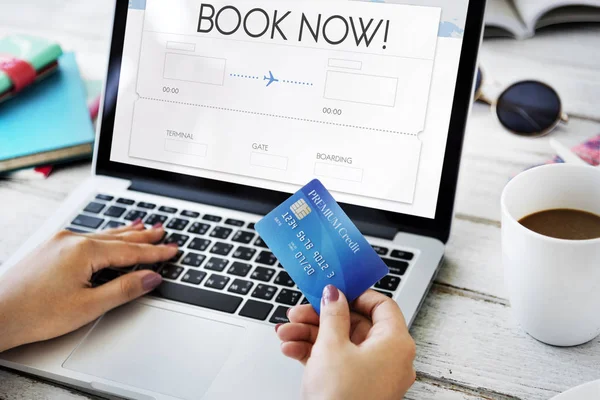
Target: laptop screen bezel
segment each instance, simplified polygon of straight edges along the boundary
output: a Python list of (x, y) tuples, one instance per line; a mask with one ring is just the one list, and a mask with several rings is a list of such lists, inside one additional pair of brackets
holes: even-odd
[[(348, 216), (357, 222), (364, 222), (374, 226), (392, 228), (396, 231), (404, 231), (434, 237), (446, 242), (449, 235), (452, 218), (462, 146), (469, 109), (471, 105), (474, 75), (483, 24), (485, 1), (470, 0), (468, 6), (454, 97), (437, 204), (435, 218), (426, 218), (366, 207), (348, 204), (341, 204)], [(263, 213), (265, 207), (255, 210), (247, 209), (248, 199), (272, 208), (285, 200), (291, 194), (271, 190), (133, 165), (117, 162), (110, 160), (118, 88), (128, 9), (129, 0), (116, 0), (114, 19), (100, 131), (98, 138), (95, 166), (95, 174), (132, 180), (141, 179), (209, 192), (216, 199), (220, 195), (240, 199), (240, 209), (250, 212)], [(236, 208), (235, 200), (227, 203), (229, 208)]]

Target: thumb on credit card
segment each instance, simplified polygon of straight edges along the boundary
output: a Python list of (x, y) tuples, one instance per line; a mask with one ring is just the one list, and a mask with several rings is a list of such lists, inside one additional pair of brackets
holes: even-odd
[(320, 314), (320, 327), (317, 340), (332, 343), (341, 343), (349, 341), (350, 323), (351, 325), (349, 306), (345, 295), (333, 285), (328, 285), (324, 288), (321, 301)]

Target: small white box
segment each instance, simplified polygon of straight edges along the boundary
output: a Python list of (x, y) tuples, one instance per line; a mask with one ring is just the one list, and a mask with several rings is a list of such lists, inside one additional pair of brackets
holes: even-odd
[(320, 176), (343, 180), (357, 182), (362, 182), (363, 174), (363, 169), (332, 164), (317, 162), (315, 164), (314, 173), (316, 176)]
[(166, 47), (168, 49), (174, 50), (187, 51), (194, 52), (195, 50), (196, 45), (193, 43), (186, 43), (182, 42), (168, 41)]
[(169, 139), (165, 139), (165, 151), (176, 153), (205, 157), (207, 152), (207, 145), (198, 143), (191, 142), (180, 140)]
[(324, 98), (328, 99), (383, 106), (394, 107), (396, 100), (396, 95), (398, 83), (398, 78), (334, 71), (327, 71)]
[(281, 170), (287, 170), (288, 159), (287, 157), (269, 154), (254, 152), (251, 153), (250, 163), (251, 165), (269, 168)]
[(226, 63), (226, 59), (171, 53), (167, 53), (165, 57), (164, 71), (163, 76), (165, 79), (169, 79), (216, 85), (223, 85), (225, 75)]
[(341, 68), (357, 70), (361, 70), (362, 68), (362, 61), (352, 60), (340, 59), (330, 58), (328, 62), (328, 66), (334, 68)]

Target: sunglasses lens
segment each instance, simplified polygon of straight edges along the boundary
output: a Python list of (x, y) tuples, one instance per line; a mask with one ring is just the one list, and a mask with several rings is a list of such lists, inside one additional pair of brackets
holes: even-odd
[(477, 70), (475, 86), (475, 93), (476, 95), (479, 91), (481, 87), (483, 77), (482, 76), (481, 68), (478, 67)]
[(559, 120), (561, 111), (561, 104), (558, 94), (550, 87), (540, 82), (534, 81), (527, 81), (514, 84), (502, 93), (497, 102), (496, 112), (500, 121), (505, 127), (518, 134), (528, 136), (534, 136), (542, 134), (550, 128)]

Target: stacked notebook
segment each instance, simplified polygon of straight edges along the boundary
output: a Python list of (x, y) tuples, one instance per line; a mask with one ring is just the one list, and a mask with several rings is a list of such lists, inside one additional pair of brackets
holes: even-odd
[[(23, 62), (29, 63), (29, 67), (21, 66), (21, 70), (29, 68), (24, 74), (28, 74), (29, 87), (20, 87), (25, 79), (19, 76), (20, 71), (0, 72), (0, 96), (4, 101), (0, 105), (0, 174), (14, 170), (42, 165), (52, 164), (89, 157), (92, 153), (93, 147), (94, 133), (87, 102), (86, 90), (73, 54), (69, 53), (61, 55), (62, 51), (54, 45), (29, 37), (21, 36), (8, 40), (0, 40), (0, 53), (6, 58), (6, 53), (11, 54)], [(32, 78), (32, 70), (36, 71), (36, 77)], [(6, 71), (0, 63), (0, 70)]]

